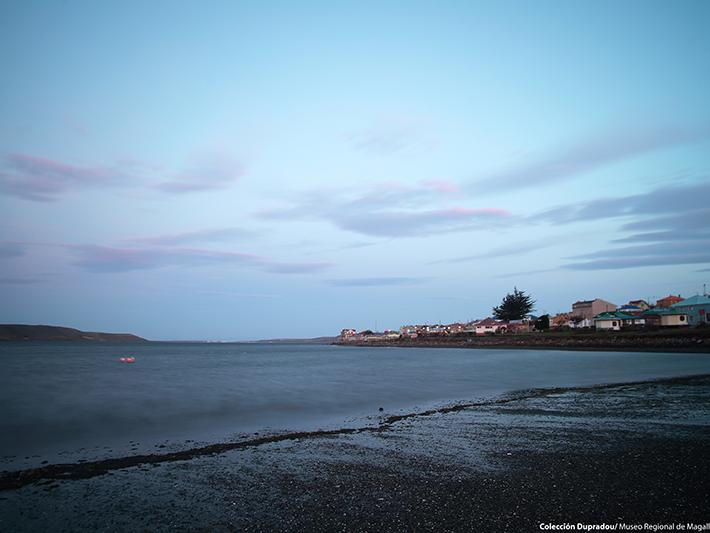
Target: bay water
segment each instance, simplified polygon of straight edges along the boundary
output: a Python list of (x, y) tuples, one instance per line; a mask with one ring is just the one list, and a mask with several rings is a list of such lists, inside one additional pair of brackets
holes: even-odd
[[(371, 348), (310, 345), (186, 343), (112, 344), (46, 342), (38, 343), (0, 343), (0, 469), (12, 470), (36, 465), (160, 451), (277, 432), (374, 425), (382, 414), (412, 412), (453, 403), (491, 398), (512, 391), (537, 387), (578, 386), (710, 373), (710, 354), (695, 354), (422, 348)], [(119, 358), (135, 356), (135, 363), (121, 363)]]

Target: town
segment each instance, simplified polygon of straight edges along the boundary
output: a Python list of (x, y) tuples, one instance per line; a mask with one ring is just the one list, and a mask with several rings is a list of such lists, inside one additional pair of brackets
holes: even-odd
[(443, 337), (460, 337), (519, 334), (552, 330), (560, 331), (571, 330), (603, 331), (612, 332), (624, 330), (648, 330), (710, 326), (710, 296), (705, 293), (685, 298), (679, 295), (668, 295), (652, 304), (642, 299), (632, 300), (625, 304), (618, 305), (600, 298), (577, 301), (571, 305), (571, 311), (552, 316), (546, 315), (538, 316), (527, 314), (521, 318), (512, 320), (488, 317), (463, 323), (404, 325), (397, 330), (387, 330), (380, 332), (365, 330), (360, 332), (350, 328), (343, 329), (340, 334), (340, 342), (392, 341), (406, 339), (417, 339)]

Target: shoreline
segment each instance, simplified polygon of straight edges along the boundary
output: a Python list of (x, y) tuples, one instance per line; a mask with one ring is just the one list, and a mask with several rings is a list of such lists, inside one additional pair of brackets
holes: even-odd
[(667, 352), (672, 353), (710, 353), (710, 329), (705, 328), (701, 330), (643, 333), (592, 333), (570, 334), (551, 333), (535, 334), (475, 336), (430, 337), (416, 338), (356, 340), (340, 341), (333, 342), (333, 346), (417, 348), (446, 348), (491, 349), (554, 350), (583, 351)]

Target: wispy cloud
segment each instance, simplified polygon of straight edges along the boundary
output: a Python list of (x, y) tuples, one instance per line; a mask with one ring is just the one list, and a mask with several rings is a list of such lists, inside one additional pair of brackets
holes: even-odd
[(43, 280), (38, 278), (24, 277), (0, 277), (0, 284), (5, 285), (29, 285), (41, 283), (45, 280)]
[(169, 267), (192, 267), (218, 264), (249, 267), (266, 272), (287, 274), (294, 273), (314, 273), (323, 271), (332, 265), (325, 263), (305, 263), (281, 262), (248, 253), (187, 248), (125, 248), (95, 245), (67, 245), (66, 247), (78, 256), (77, 264), (87, 270), (96, 273), (113, 273), (155, 269)]
[[(623, 269), (650, 266), (693, 264), (710, 262), (710, 214), (707, 198), (710, 198), (710, 184), (708, 180), (684, 185), (661, 187), (645, 193), (614, 198), (604, 198), (557, 207), (535, 216), (530, 219), (560, 224), (626, 217), (627, 221), (619, 225), (618, 232), (635, 232), (612, 240), (609, 248), (573, 257), (580, 260), (562, 265), (564, 269), (583, 270)], [(612, 246), (615, 244), (636, 244), (631, 246)]]
[(61, 195), (71, 190), (89, 188), (112, 187), (130, 184), (134, 181), (134, 177), (115, 168), (106, 167), (73, 165), (51, 159), (16, 153), (11, 153), (6, 156), (0, 172), (0, 193), (7, 194), (29, 200), (40, 201), (50, 201), (55, 200)]
[(710, 240), (698, 242), (694, 241), (688, 242), (681, 241), (665, 242), (643, 245), (608, 249), (581, 255), (574, 258), (588, 260), (563, 265), (563, 268), (574, 270), (596, 270), (619, 269), (654, 266), (692, 264), (705, 263), (710, 263)]
[[(656, 218), (660, 215), (674, 216), (680, 213), (706, 211), (708, 204), (707, 199), (710, 195), (710, 180), (686, 185), (663, 187), (645, 193), (620, 197), (605, 198), (555, 207), (533, 216), (530, 221), (541, 221), (560, 224), (584, 221), (590, 221), (632, 215), (639, 217), (643, 216)], [(637, 227), (626, 225), (624, 229), (639, 229), (647, 222), (636, 220)]]
[(175, 173), (169, 180), (156, 184), (155, 188), (167, 193), (187, 193), (223, 189), (232, 185), (245, 174), (245, 164), (224, 153), (209, 153), (194, 159), (188, 169)]
[(79, 165), (27, 154), (13, 153), (6, 155), (0, 165), (0, 193), (28, 200), (45, 202), (53, 201), (70, 192), (97, 189), (124, 187), (145, 187), (171, 194), (217, 190), (229, 187), (245, 174), (245, 165), (227, 155), (215, 153), (204, 155), (193, 160), (186, 169), (171, 172), (156, 166), (131, 160), (123, 163), (99, 166)]
[(548, 238), (543, 240), (529, 241), (514, 243), (499, 247), (492, 248), (475, 254), (457, 257), (449, 259), (443, 259), (431, 262), (430, 264), (455, 263), (459, 263), (492, 258), (521, 255), (530, 252), (550, 247), (560, 243), (558, 240), (552, 240)]
[(366, 128), (350, 133), (347, 137), (353, 147), (359, 150), (379, 155), (390, 155), (408, 149), (421, 149), (430, 150), (438, 146), (438, 141), (430, 132), (428, 126), (421, 121), (405, 117), (390, 117), (381, 120)]
[(431, 280), (431, 278), (425, 277), (368, 277), (366, 278), (346, 278), (329, 280), (327, 284), (337, 287), (362, 287), (385, 286), (402, 286), (417, 285), (425, 283)]
[(559, 269), (555, 268), (549, 268), (545, 269), (540, 269), (525, 271), (515, 272), (504, 274), (498, 275), (495, 277), (504, 279), (515, 278), (522, 278), (528, 276), (535, 275), (543, 273), (553, 272)]
[(563, 148), (536, 161), (518, 165), (474, 182), (473, 187), (480, 192), (505, 190), (511, 188), (517, 189), (534, 187), (575, 177), (613, 163), (655, 151), (697, 142), (710, 138), (710, 124), (686, 125), (649, 128), (625, 129), (583, 140), (573, 145)]
[(511, 216), (507, 210), (495, 208), (474, 208), (454, 207), (444, 209), (417, 211), (382, 211), (359, 214), (335, 213), (330, 216), (331, 220), (334, 224), (342, 229), (372, 236), (391, 237), (408, 237), (421, 236), (447, 232), (460, 231), (481, 225), (490, 225)]
[(505, 209), (496, 207), (470, 207), (454, 206), (435, 208), (443, 200), (438, 193), (421, 186), (412, 187), (398, 184), (374, 184), (368, 188), (355, 191), (341, 190), (311, 192), (298, 203), (287, 207), (256, 213), (261, 218), (278, 220), (317, 219), (325, 220), (341, 229), (375, 237), (414, 237), (459, 231), (475, 228), (509, 225), (512, 214)]
[(444, 193), (456, 194), (461, 192), (460, 186), (454, 182), (450, 180), (425, 180), (421, 182), (422, 186), (428, 189), (439, 192)]
[(225, 228), (213, 228), (193, 231), (174, 233), (153, 236), (128, 238), (124, 240), (126, 242), (143, 245), (173, 246), (193, 243), (224, 242), (254, 236), (255, 232), (237, 227), (227, 227)]
[(6, 259), (10, 258), (19, 257), (25, 254), (25, 245), (21, 243), (11, 242), (0, 242), (0, 259)]

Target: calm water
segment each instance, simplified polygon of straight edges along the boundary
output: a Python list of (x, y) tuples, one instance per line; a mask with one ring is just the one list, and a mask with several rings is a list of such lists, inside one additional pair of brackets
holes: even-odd
[[(0, 422), (0, 468), (26, 466), (46, 460), (53, 462), (154, 450), (163, 442), (170, 448), (189, 440), (203, 442), (233, 438), (252, 432), (367, 424), (383, 406), (386, 413), (494, 396), (509, 391), (534, 387), (583, 385), (703, 373), (710, 373), (710, 354), (684, 354), (438, 349), (350, 348), (323, 346), (192, 344), (108, 345), (55, 343), (1, 343), (0, 348), (0, 400), (3, 412)], [(123, 364), (117, 360), (122, 355), (135, 355), (136, 364)]]

